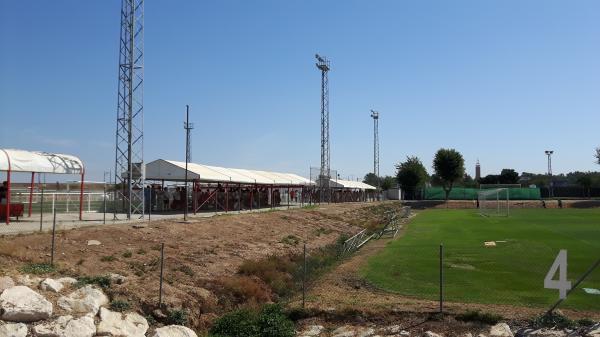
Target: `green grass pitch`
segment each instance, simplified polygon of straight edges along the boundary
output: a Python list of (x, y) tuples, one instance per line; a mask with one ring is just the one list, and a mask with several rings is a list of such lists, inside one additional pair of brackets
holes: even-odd
[[(417, 298), (437, 300), (439, 295), (439, 244), (444, 244), (445, 301), (468, 303), (498, 303), (541, 308), (552, 305), (558, 298), (558, 290), (543, 289), (544, 279), (560, 249), (568, 249), (568, 278), (573, 284), (600, 256), (600, 209), (512, 209), (510, 217), (482, 217), (474, 210), (437, 209), (421, 211), (410, 223), (403, 237), (389, 243), (385, 249), (369, 259), (361, 274), (374, 285), (390, 291)], [(587, 294), (580, 288), (591, 288), (600, 289), (600, 268), (597, 268), (563, 303), (561, 307), (582, 310), (600, 311), (600, 295)], [(484, 248), (484, 241), (499, 241), (496, 247)]]

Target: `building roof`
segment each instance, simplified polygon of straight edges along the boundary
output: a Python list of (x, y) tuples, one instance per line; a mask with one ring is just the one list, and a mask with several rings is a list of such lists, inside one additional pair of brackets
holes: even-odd
[(356, 189), (369, 190), (374, 190), (377, 188), (375, 187), (370, 185), (362, 182), (349, 180), (343, 180), (340, 179), (336, 180), (332, 180), (331, 183), (331, 187), (336, 188)]
[[(312, 185), (310, 180), (295, 174), (255, 170), (229, 168), (192, 163), (188, 163), (188, 179), (202, 182), (223, 183), (235, 183), (248, 184), (271, 185), (301, 186)], [(146, 164), (146, 180), (153, 180), (182, 181), (185, 179), (185, 162), (174, 161), (170, 160), (159, 159)]]
[(83, 162), (78, 158), (72, 155), (48, 153), (46, 152), (20, 150), (12, 149), (0, 149), (0, 171), (23, 172), (48, 173), (55, 174), (82, 174), (84, 170)]

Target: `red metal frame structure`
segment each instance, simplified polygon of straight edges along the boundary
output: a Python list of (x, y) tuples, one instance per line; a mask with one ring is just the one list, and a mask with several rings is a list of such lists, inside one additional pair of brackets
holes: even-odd
[[(16, 172), (31, 172), (31, 179), (28, 210), (28, 215), (31, 216), (33, 194), (33, 190), (35, 186), (35, 173), (66, 174), (81, 174), (80, 198), (79, 213), (79, 221), (83, 220), (83, 199), (84, 187), (85, 169), (82, 161), (76, 157), (67, 155), (45, 153), (43, 152), (34, 152), (18, 150), (1, 149), (7, 160), (7, 168), (0, 167), (0, 171), (7, 171), (7, 184), (5, 212), (6, 210), (5, 223), (10, 225), (11, 193), (11, 173)], [(35, 159), (20, 167), (14, 168), (13, 166), (14, 162), (9, 154), (9, 152), (19, 155), (28, 155)], [(37, 159), (38, 163), (34, 163)]]

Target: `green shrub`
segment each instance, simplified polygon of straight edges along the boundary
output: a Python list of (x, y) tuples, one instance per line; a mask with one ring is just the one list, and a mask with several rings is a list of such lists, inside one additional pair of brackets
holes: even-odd
[(105, 290), (109, 289), (111, 286), (111, 281), (110, 277), (106, 276), (83, 276), (78, 278), (78, 281), (77, 286), (80, 287), (90, 284), (99, 286), (100, 287)]
[(186, 325), (188, 322), (188, 316), (187, 312), (183, 309), (175, 309), (177, 310), (172, 310), (168, 311), (167, 316), (167, 320), (169, 324), (180, 325)]
[(20, 267), (19, 269), (22, 273), (31, 274), (36, 274), (36, 275), (52, 273), (52, 272), (56, 271), (56, 267), (50, 264), (46, 263), (29, 263)]
[(248, 309), (240, 309), (224, 315), (216, 320), (210, 331), (212, 335), (227, 337), (256, 337), (260, 335), (258, 330), (256, 313), (253, 312)]
[(123, 312), (130, 309), (131, 306), (130, 305), (127, 301), (123, 300), (113, 300), (110, 304), (110, 309), (114, 311), (121, 312)]
[(129, 258), (132, 257), (132, 252), (128, 250), (126, 251), (121, 255), (125, 258)]
[(595, 324), (596, 323), (592, 320), (588, 318), (585, 318), (577, 320), (577, 324), (580, 326), (585, 327), (589, 327)]
[(217, 320), (210, 331), (212, 335), (226, 337), (290, 337), (294, 336), (294, 326), (292, 322), (283, 312), (281, 306), (277, 305), (265, 305), (259, 313), (246, 309), (242, 309), (226, 314)]
[(468, 311), (462, 314), (457, 315), (456, 318), (458, 320), (468, 322), (478, 322), (486, 324), (493, 325), (497, 324), (498, 322), (502, 320), (502, 316), (495, 314), (486, 312), (482, 312), (478, 310), (474, 311)]
[(281, 305), (274, 305), (270, 304), (264, 306), (258, 318), (257, 324), (260, 331), (260, 336), (265, 337), (290, 337), (294, 336), (294, 324), (283, 312)]
[(537, 329), (542, 328), (547, 328), (566, 329), (564, 328), (572, 329), (576, 327), (576, 322), (561, 314), (556, 312), (552, 312), (552, 313), (539, 316), (533, 319), (532, 326)]
[(292, 245), (294, 246), (298, 244), (301, 240), (301, 239), (294, 235), (287, 235), (287, 236), (281, 239), (280, 242), (288, 245)]
[(99, 259), (103, 262), (111, 262), (116, 260), (116, 257), (113, 255), (109, 255), (107, 256), (103, 256)]

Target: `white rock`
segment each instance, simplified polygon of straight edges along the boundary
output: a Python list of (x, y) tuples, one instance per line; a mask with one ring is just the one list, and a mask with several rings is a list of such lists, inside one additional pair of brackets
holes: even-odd
[(464, 334), (463, 333), (462, 337), (473, 337), (473, 335), (469, 332), (468, 332)]
[(125, 282), (126, 278), (125, 276), (119, 274), (111, 273), (109, 276), (111, 282), (118, 284), (122, 284)]
[(148, 330), (149, 326), (145, 318), (136, 313), (129, 313), (124, 315), (119, 312), (113, 312), (105, 308), (100, 308), (100, 321), (97, 327), (97, 335), (100, 336), (137, 337), (144, 337), (147, 330)]
[(592, 326), (589, 330), (587, 334), (590, 337), (600, 337), (600, 322)]
[(47, 291), (50, 291), (58, 293), (59, 292), (64, 288), (63, 284), (57, 281), (50, 278), (47, 278), (42, 281), (40, 285), (40, 289)]
[(13, 287), (15, 284), (11, 277), (7, 276), (4, 276), (0, 277), (0, 294), (6, 289)]
[(171, 325), (156, 329), (154, 335), (151, 337), (197, 337), (196, 333), (192, 330), (186, 327), (178, 325)]
[(383, 329), (386, 333), (391, 334), (398, 334), (401, 330), (401, 329), (400, 325), (392, 325)]
[(324, 327), (320, 325), (309, 325), (311, 326), (307, 326), (300, 334), (302, 336), (317, 336), (323, 331)]
[(17, 284), (22, 285), (24, 285), (30, 287), (37, 287), (41, 281), (41, 278), (35, 277), (31, 277), (28, 275), (21, 275), (17, 277)]
[(332, 332), (332, 337), (352, 337), (356, 336), (356, 332), (353, 327), (349, 326), (346, 325), (338, 328)]
[(2, 312), (2, 316), (0, 318), (7, 321), (22, 322), (32, 322), (49, 318), (52, 314), (53, 308), (52, 304), (41, 295), (25, 286), (14, 286), (4, 291), (0, 296), (0, 312)]
[(524, 332), (522, 336), (533, 337), (563, 337), (568, 336), (566, 335), (568, 334), (561, 330), (555, 330), (543, 328), (541, 329), (533, 330)]
[(504, 323), (498, 323), (490, 328), (490, 332), (489, 333), (490, 337), (514, 337), (514, 336), (508, 324)]
[(26, 325), (22, 323), (15, 323), (13, 324), (8, 324), (0, 325), (0, 336), (3, 337), (26, 337), (28, 332), (28, 330), (27, 325)]
[(404, 330), (400, 331), (399, 335), (402, 336), (410, 336), (410, 333), (408, 331)]
[(430, 331), (426, 331), (424, 335), (426, 337), (443, 337), (440, 335)]
[(96, 333), (96, 328), (93, 317), (89, 316), (84, 316), (80, 318), (76, 319), (69, 315), (65, 316), (61, 316), (53, 321), (39, 324), (34, 327), (34, 330), (36, 337), (93, 337)]
[(370, 337), (374, 335), (375, 334), (375, 330), (372, 328), (364, 328), (366, 329), (361, 329), (358, 333), (358, 337)]
[(77, 283), (78, 281), (77, 279), (70, 277), (63, 277), (56, 280), (56, 281), (62, 284), (63, 286), (68, 285), (73, 285)]
[(88, 246), (101, 245), (101, 242), (97, 240), (88, 240), (87, 243)]
[(108, 304), (108, 298), (101, 290), (97, 289), (90, 285), (88, 285), (73, 292), (67, 296), (60, 297), (57, 302), (58, 306), (69, 312), (80, 313), (91, 313), (96, 316), (101, 306)]

